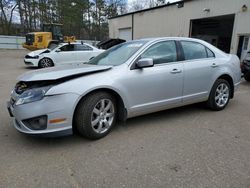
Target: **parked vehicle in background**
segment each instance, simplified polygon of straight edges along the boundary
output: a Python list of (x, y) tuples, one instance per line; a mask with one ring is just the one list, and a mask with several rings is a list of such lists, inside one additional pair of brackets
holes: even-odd
[(106, 50), (116, 45), (126, 42), (126, 40), (117, 38), (113, 39), (115, 38), (110, 38), (99, 42), (97, 45), (98, 48), (100, 49), (104, 49)]
[(97, 56), (86, 64), (79, 66), (64, 66), (29, 72), (19, 77), (19, 81), (12, 92), (8, 108), (11, 116), (14, 116), (14, 125), (17, 130), (24, 133), (37, 135), (42, 134), (60, 135), (71, 134), (74, 129), (89, 139), (100, 139), (109, 133), (117, 120), (125, 120), (132, 117), (180, 106), (200, 102), (206, 102), (209, 108), (216, 111), (223, 110), (234, 96), (234, 91), (240, 83), (241, 77), (240, 62), (238, 56), (227, 54), (206, 42), (197, 39), (183, 38), (157, 38), (155, 39), (145, 39), (132, 41), (120, 44), (111, 48)]
[(95, 47), (85, 43), (62, 43), (60, 44), (55, 46), (51, 46), (51, 47), (46, 49), (38, 50), (28, 53), (25, 57), (24, 62), (27, 66), (43, 68), (50, 67), (58, 65), (68, 64), (79, 63), (83, 63), (87, 62), (92, 58), (93, 58), (103, 52), (105, 50), (101, 50)]
[(39, 32), (35, 32), (27, 33), (25, 37), (26, 39), (25, 43), (22, 44), (23, 48), (25, 48), (31, 50), (31, 51), (41, 49), (49, 48), (50, 46), (54, 46), (62, 42), (74, 42), (76, 41), (76, 37), (74, 36), (63, 36), (62, 31), (62, 26), (64, 25), (57, 23), (44, 23), (42, 29), (43, 30)]
[(241, 64), (241, 66), (242, 72), (246, 81), (250, 82), (250, 51), (249, 51)]

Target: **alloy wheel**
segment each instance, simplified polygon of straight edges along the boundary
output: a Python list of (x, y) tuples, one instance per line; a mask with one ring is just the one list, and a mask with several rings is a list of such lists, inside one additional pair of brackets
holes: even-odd
[(100, 134), (104, 133), (109, 130), (114, 120), (114, 105), (112, 101), (108, 99), (101, 99), (95, 106), (92, 112), (91, 119), (91, 125), (92, 127), (95, 132)]
[(41, 61), (41, 66), (42, 68), (51, 67), (52, 65), (51, 64), (51, 60), (47, 58), (43, 58)]
[(216, 105), (220, 107), (224, 107), (227, 103), (229, 99), (229, 87), (226, 85), (228, 84), (222, 83), (220, 84), (219, 84), (216, 90), (215, 97), (215, 101)]

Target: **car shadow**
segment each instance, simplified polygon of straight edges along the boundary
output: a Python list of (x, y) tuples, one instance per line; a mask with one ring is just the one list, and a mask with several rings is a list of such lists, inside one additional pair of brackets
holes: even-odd
[(28, 70), (38, 70), (40, 68), (36, 67), (24, 67), (26, 66), (22, 67), (23, 69)]
[(119, 128), (119, 126), (125, 126), (128, 128), (136, 126), (142, 126), (149, 125), (149, 126), (155, 123), (162, 122), (168, 122), (166, 121), (178, 118), (177, 119), (187, 115), (192, 115), (196, 112), (202, 112), (210, 111), (210, 110), (206, 108), (204, 103), (196, 103), (198, 104), (194, 104), (170, 109), (157, 112), (144, 115), (136, 117), (129, 119), (125, 122), (124, 123), (120, 122), (116, 127), (117, 128)]
[[(136, 125), (136, 127), (141, 126), (150, 126), (155, 123), (158, 123), (159, 121), (164, 122), (177, 118), (177, 119), (187, 115), (188, 114), (192, 115), (194, 113), (199, 111), (200, 112), (204, 111), (205, 112), (209, 110), (204, 107), (204, 104), (200, 103), (197, 104), (195, 104), (177, 108), (162, 111), (145, 115), (136, 117), (129, 119), (125, 122), (118, 122), (118, 123), (114, 128), (110, 134), (111, 134), (112, 137), (112, 132), (118, 132), (122, 129), (133, 129)], [(76, 144), (86, 145), (93, 144), (97, 142), (102, 142), (103, 139), (97, 140), (88, 140), (76, 133), (75, 134), (68, 136), (58, 137), (54, 138), (42, 137), (38, 136), (20, 135), (25, 138), (23, 140), (29, 145), (31, 142), (32, 147), (39, 145), (39, 147), (59, 147), (67, 145), (78, 145)]]

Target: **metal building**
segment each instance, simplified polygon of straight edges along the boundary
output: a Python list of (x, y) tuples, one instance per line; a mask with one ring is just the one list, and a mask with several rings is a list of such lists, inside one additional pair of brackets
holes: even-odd
[(110, 38), (119, 38), (129, 40), (152, 37), (182, 36), (199, 38), (211, 43), (224, 51), (236, 54), (240, 57), (244, 57), (248, 50), (250, 52), (250, 44), (249, 40), (250, 34), (250, 0), (184, 0), (182, 1), (168, 4), (156, 7), (120, 15), (109, 19), (109, 34)]

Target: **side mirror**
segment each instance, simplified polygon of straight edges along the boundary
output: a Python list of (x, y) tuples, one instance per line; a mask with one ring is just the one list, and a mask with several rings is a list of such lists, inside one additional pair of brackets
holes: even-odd
[(136, 64), (137, 67), (140, 68), (153, 67), (154, 65), (153, 59), (149, 58), (143, 58), (139, 60)]
[(58, 49), (54, 52), (61, 52), (61, 49)]

